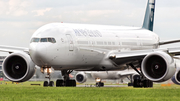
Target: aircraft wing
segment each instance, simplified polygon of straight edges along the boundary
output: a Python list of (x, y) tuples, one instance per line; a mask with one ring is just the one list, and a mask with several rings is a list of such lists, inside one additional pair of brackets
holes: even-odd
[(28, 48), (20, 47), (8, 46), (0, 45), (0, 51), (5, 52), (13, 53), (19, 51), (23, 51), (27, 53), (29, 53), (29, 49)]
[(111, 61), (112, 59), (113, 64), (118, 65), (126, 64), (134, 62), (140, 60), (138, 61), (142, 61), (145, 56), (151, 53), (159, 51), (163, 51), (164, 52), (172, 55), (173, 56), (180, 55), (180, 47), (178, 48), (171, 48), (161, 49), (157, 49), (141, 50), (136, 50), (124, 52), (117, 52), (117, 51), (115, 52), (114, 50), (110, 51), (106, 49), (95, 49), (94, 47), (94, 49), (87, 47), (80, 47), (79, 50), (90, 51), (91, 51), (103, 54), (108, 53), (107, 56), (108, 54), (107, 59), (108, 57)]
[(161, 51), (172, 55), (173, 56), (180, 55), (180, 48), (169, 48), (167, 49), (160, 49), (144, 50), (131, 51), (125, 52), (115, 52), (109, 55), (109, 59), (117, 65), (126, 64), (131, 63), (138, 60), (141, 61), (145, 56), (154, 52), (156, 52)]

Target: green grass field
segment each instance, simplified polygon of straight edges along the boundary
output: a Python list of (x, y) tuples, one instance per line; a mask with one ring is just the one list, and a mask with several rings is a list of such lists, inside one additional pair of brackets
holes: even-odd
[[(123, 87), (106, 87), (102, 88), (90, 87), (43, 87), (42, 84), (44, 82), (26, 82), (21, 84), (7, 84), (7, 85), (3, 82), (0, 86), (0, 101), (140, 101), (138, 100), (147, 101), (179, 101), (180, 99), (180, 86), (176, 85), (172, 85), (169, 87), (163, 87), (159, 84), (154, 85), (154, 88), (143, 88)], [(42, 85), (40, 86), (33, 86), (29, 84), (38, 84), (40, 83)]]

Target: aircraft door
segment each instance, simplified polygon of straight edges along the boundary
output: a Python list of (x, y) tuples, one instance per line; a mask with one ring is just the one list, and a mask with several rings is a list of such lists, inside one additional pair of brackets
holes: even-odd
[(68, 40), (69, 47), (69, 51), (73, 51), (74, 49), (74, 45), (72, 37), (70, 34), (66, 34), (66, 36)]

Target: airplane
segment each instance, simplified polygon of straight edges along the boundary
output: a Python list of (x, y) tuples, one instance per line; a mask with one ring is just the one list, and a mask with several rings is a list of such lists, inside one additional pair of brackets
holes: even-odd
[[(161, 42), (159, 36), (153, 32), (153, 27), (155, 7), (155, 0), (148, 0), (144, 20), (142, 27), (111, 26), (107, 25), (97, 25), (81, 24), (59, 23), (53, 23), (47, 24), (43, 26), (36, 30), (32, 36), (30, 41), (29, 48), (18, 47), (12, 46), (0, 46), (0, 51), (10, 53), (3, 62), (2, 69), (4, 74), (8, 80), (15, 82), (24, 82), (30, 79), (34, 75), (35, 71), (35, 65), (41, 67), (41, 72), (47, 71), (48, 81), (44, 81), (44, 87), (50, 86), (50, 87), (54, 86), (54, 82), (50, 80), (50, 73), (51, 69), (57, 70), (61, 70), (61, 73), (64, 79), (56, 79), (56, 87), (72, 86), (76, 86), (76, 81), (69, 78), (69, 74), (74, 70), (85, 71), (101, 71), (124, 70), (130, 67), (134, 69), (140, 76), (140, 79), (134, 79), (134, 87), (152, 87), (152, 82), (161, 82), (165, 81), (169, 79), (174, 75), (176, 70), (177, 64), (174, 60), (174, 56), (178, 55), (180, 53), (179, 48), (174, 48), (160, 49), (159, 46), (173, 43), (180, 42), (180, 40), (175, 40), (165, 41)], [(140, 67), (140, 71), (136, 70)]]
[(75, 78), (76, 82), (81, 83), (85, 83), (87, 80), (88, 79), (87, 74), (89, 74), (95, 79), (96, 83), (96, 85), (95, 83), (96, 87), (102, 87), (104, 86), (104, 82), (103, 84), (102, 79), (108, 79), (112, 80), (121, 79), (121, 83), (122, 82), (124, 81), (122, 80), (126, 78), (129, 79), (131, 83), (128, 83), (128, 86), (133, 86), (133, 79), (136, 78), (140, 78), (140, 75), (135, 71), (131, 69), (130, 70), (126, 69), (127, 70), (119, 71), (99, 71), (87, 72), (89, 71), (85, 72), (87, 71), (82, 72), (84, 71), (78, 72), (75, 76)]

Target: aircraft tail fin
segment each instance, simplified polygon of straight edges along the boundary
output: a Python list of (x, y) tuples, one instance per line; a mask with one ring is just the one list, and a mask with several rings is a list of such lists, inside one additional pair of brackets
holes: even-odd
[(142, 28), (149, 29), (147, 30), (153, 31), (154, 15), (155, 9), (155, 0), (148, 0), (146, 11), (143, 24)]

